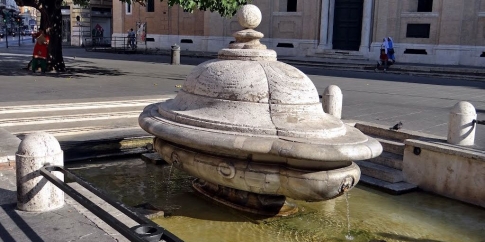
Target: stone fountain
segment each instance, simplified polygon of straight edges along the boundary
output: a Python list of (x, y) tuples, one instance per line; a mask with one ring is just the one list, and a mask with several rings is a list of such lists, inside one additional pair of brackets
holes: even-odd
[(197, 178), (192, 184), (196, 190), (214, 200), (240, 210), (263, 215), (287, 215), (298, 210), (286, 198), (309, 201), (320, 201), (335, 198), (356, 185), (360, 178), (360, 168), (352, 161), (372, 158), (381, 154), (383, 148), (378, 141), (363, 134), (358, 130), (345, 124), (341, 120), (323, 112), (316, 87), (306, 75), (294, 67), (277, 61), (277, 53), (259, 42), (263, 34), (254, 30), (261, 21), (261, 12), (255, 5), (245, 5), (238, 11), (238, 22), (246, 29), (233, 33), (236, 41), (218, 53), (218, 59), (208, 61), (199, 65), (188, 75), (182, 88), (176, 97), (167, 101), (147, 106), (139, 117), (139, 123), (142, 128), (155, 136), (154, 149), (168, 162)]

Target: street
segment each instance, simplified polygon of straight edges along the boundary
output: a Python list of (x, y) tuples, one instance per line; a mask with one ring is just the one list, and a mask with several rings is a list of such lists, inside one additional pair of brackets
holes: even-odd
[[(185, 78), (196, 65), (209, 59), (182, 57), (183, 66), (169, 66), (170, 56), (134, 54), (117, 54), (88, 52), (78, 48), (64, 48), (65, 64), (69, 69), (69, 73), (40, 75), (23, 70), (31, 57), (32, 45), (18, 48), (0, 49), (0, 105), (5, 106), (34, 104), (67, 103), (87, 101), (128, 100), (138, 98), (154, 98), (163, 94), (176, 95), (179, 89), (177, 86), (183, 84)], [(327, 86), (333, 84), (339, 86), (343, 93), (343, 119), (357, 120), (392, 126), (401, 120), (404, 129), (423, 132), (446, 137), (449, 111), (458, 101), (468, 101), (475, 106), (479, 120), (485, 119), (485, 82), (391, 74), (387, 73), (359, 72), (348, 70), (330, 70), (300, 66), (296, 66), (310, 77), (321, 95)], [(476, 144), (481, 147), (485, 147), (485, 127), (478, 125), (476, 133)]]
[[(19, 37), (17, 34), (14, 38), (14, 36), (8, 36), (8, 47), (18, 47), (19, 45)], [(20, 36), (20, 45), (32, 44), (32, 38), (29, 34), (28, 36)], [(0, 38), (0, 52), (3, 52), (2, 49), (7, 47), (7, 38), (3, 37), (4, 38)]]

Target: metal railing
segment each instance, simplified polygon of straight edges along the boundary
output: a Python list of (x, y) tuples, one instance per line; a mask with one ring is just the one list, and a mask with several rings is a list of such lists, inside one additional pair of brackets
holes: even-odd
[(473, 124), (484, 125), (485, 125), (485, 120), (476, 120), (476, 118), (473, 122)]
[[(46, 166), (40, 169), (40, 173), (47, 179), (75, 200), (124, 236), (131, 241), (140, 242), (153, 242), (163, 240), (169, 242), (183, 242), (178, 237), (161, 227), (152, 221), (132, 210), (122, 203), (109, 197), (86, 181), (72, 173), (68, 170), (60, 166)], [(117, 209), (121, 212), (129, 217), (140, 225), (130, 228), (124, 224), (81, 194), (51, 173), (54, 171), (61, 172), (68, 178), (76, 182)]]
[(112, 52), (121, 51), (136, 51), (138, 47), (137, 48), (138, 43), (135, 38), (130, 44), (130, 38), (126, 37), (91, 37), (89, 38), (85, 38), (83, 43), (86, 50), (107, 51), (114, 51)]

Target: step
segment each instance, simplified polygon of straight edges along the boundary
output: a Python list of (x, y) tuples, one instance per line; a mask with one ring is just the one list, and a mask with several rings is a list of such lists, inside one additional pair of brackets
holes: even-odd
[(398, 170), (402, 170), (403, 164), (403, 155), (400, 155), (384, 151), (380, 156), (370, 159), (369, 160), (370, 162), (381, 165), (393, 168)]
[(362, 174), (391, 183), (395, 183), (403, 181), (403, 178), (402, 171), (385, 166), (377, 164), (367, 161), (357, 161), (355, 162), (359, 165)]
[(380, 180), (366, 175), (361, 175), (360, 181), (359, 183), (365, 184), (373, 187), (376, 188), (380, 189), (385, 192), (394, 195), (399, 195), (410, 192), (415, 191), (418, 187), (415, 185), (405, 182), (390, 183), (385, 181)]
[(382, 146), (384, 151), (387, 152), (402, 156), (404, 154), (405, 144), (401, 142), (397, 141), (389, 140), (376, 137), (373, 138), (377, 139), (380, 142)]
[(310, 61), (306, 61), (287, 59), (280, 59), (278, 60), (287, 64), (298, 66), (298, 65), (302, 65), (306, 67), (316, 67), (334, 69), (343, 69), (350, 70), (348, 69), (357, 70), (364, 70), (365, 68), (366, 67), (361, 64), (347, 63), (343, 62), (341, 63), (335, 62), (331, 62), (331, 60), (322, 60), (322, 62), (321, 62), (314, 60)]
[(324, 50), (322, 51), (318, 51), (313, 55), (316, 56), (326, 58), (344, 59), (359, 60), (368, 60), (368, 58), (363, 55), (359, 52), (355, 51), (335, 50)]

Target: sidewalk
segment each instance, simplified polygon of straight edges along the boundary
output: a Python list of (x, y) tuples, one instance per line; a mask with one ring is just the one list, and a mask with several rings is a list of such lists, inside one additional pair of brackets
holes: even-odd
[[(485, 71), (482, 67), (468, 66), (438, 65), (410, 63), (397, 63), (391, 66), (390, 66), (386, 72), (397, 74), (404, 74), (420, 76), (441, 77), (463, 79), (470, 80), (485, 81)], [(294, 65), (303, 65), (324, 68), (328, 68), (345, 70), (346, 69), (364, 71), (375, 71), (376, 65), (378, 60), (354, 60), (331, 58), (309, 57), (287, 57), (284, 56), (277, 58), (281, 61)]]
[(14, 168), (6, 170), (0, 170), (0, 241), (6, 242), (27, 241), (43, 242), (56, 241), (84, 241), (89, 242), (93, 241), (106, 242), (113, 242), (120, 238), (119, 234), (109, 234), (99, 227), (91, 220), (77, 211), (75, 207), (77, 203), (71, 198), (66, 195), (66, 204), (60, 209), (42, 213), (23, 212), (16, 209), (16, 181)]
[[(450, 78), (466, 80), (485, 81), (485, 69), (481, 67), (475, 66), (438, 65), (414, 63), (401, 63), (398, 61), (386, 71), (388, 73), (420, 76)], [(369, 72), (374, 72), (378, 59), (364, 60), (337, 58), (329, 58), (310, 56), (278, 56), (279, 61), (292, 65), (337, 70), (347, 70)], [(195, 51), (181, 50), (181, 56), (185, 57), (210, 59), (217, 58), (217, 53), (213, 52)], [(153, 49), (145, 50), (141, 49), (137, 51), (137, 54), (170, 56), (170, 50)], [(18, 51), (20, 48), (24, 52), (29, 53), (34, 46), (26, 42), (24, 45), (13, 47), (8, 49), (0, 48), (0, 53), (4, 49), (6, 53)], [(73, 50), (77, 52), (85, 49), (77, 47), (64, 46), (64, 50), (71, 51)], [(110, 52), (102, 51), (97, 52), (93, 50), (91, 53), (96, 53), (101, 54)]]

